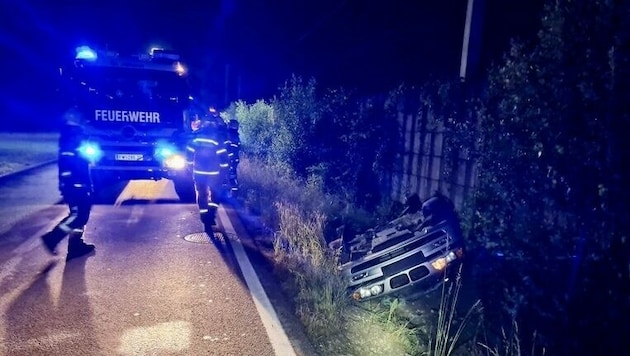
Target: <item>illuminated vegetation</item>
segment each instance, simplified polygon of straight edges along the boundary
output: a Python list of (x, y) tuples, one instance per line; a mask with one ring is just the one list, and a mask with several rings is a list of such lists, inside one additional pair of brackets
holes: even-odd
[[(595, 2), (551, 2), (542, 19), (539, 40), (534, 44), (514, 44), (501, 64), (490, 70), (487, 81), (474, 88), (455, 83), (431, 84), (416, 90), (402, 87), (383, 99), (358, 98), (343, 89), (318, 92), (315, 82), (292, 77), (272, 102), (236, 103), (232, 109), (242, 123), (244, 151), (254, 158), (243, 174), (247, 200), (279, 234), (274, 258), (294, 273), (292, 294), (301, 304), (297, 311), (316, 341), (333, 343), (341, 335), (327, 332), (332, 325), (344, 327), (347, 347), (355, 342), (347, 322), (361, 320), (350, 316), (354, 306), (343, 298), (334, 268), (336, 258), (321, 250), (329, 237), (327, 222), (355, 223), (357, 231), (390, 217), (396, 203), (389, 200), (387, 179), (401, 141), (395, 119), (398, 110), (414, 111), (413, 103), (397, 100), (421, 95), (428, 101), (447, 131), (447, 149), (454, 155), (463, 150), (477, 162), (478, 182), (460, 213), (470, 252), (475, 258), (469, 262), (470, 275), (479, 293), (480, 303), (473, 312), (476, 330), (466, 332), (453, 352), (465, 349), (468, 354), (492, 354), (619, 353), (628, 330), (624, 317), (630, 312), (626, 297), (630, 294), (628, 220), (630, 198), (624, 184), (630, 178), (622, 163), (628, 161), (629, 141), (623, 137), (630, 129), (628, 94), (630, 75), (630, 24), (623, 20), (630, 10), (627, 3)], [(412, 349), (411, 354), (448, 354), (454, 333), (444, 340), (428, 329), (411, 328), (397, 333), (402, 350)], [(349, 349), (321, 346), (325, 354), (351, 353)], [(390, 333), (381, 325), (376, 339), (385, 340)], [(361, 337), (356, 347), (364, 347), (371, 338)], [(459, 323), (466, 317), (466, 309), (452, 320)], [(260, 176), (263, 165), (273, 170), (265, 177)], [(410, 330), (418, 343), (405, 342)], [(442, 323), (436, 325), (455, 331), (459, 328)], [(394, 330), (407, 323), (397, 319)]]

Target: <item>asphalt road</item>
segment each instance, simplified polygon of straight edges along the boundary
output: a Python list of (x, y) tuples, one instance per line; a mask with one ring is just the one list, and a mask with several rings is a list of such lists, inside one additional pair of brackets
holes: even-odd
[(65, 262), (66, 242), (61, 242), (59, 257), (49, 255), (38, 238), (66, 214), (66, 206), (61, 203), (56, 188), (56, 165), (50, 165), (1, 180), (0, 228), (0, 355), (306, 355), (311, 354), (285, 307), (277, 304), (281, 296), (269, 297), (269, 281), (259, 279), (256, 272), (260, 272), (259, 262), (248, 258), (248, 236), (232, 208), (222, 207), (219, 214), (220, 224), (225, 230), (225, 238), (219, 246), (211, 243), (198, 220), (195, 204), (180, 204), (169, 181), (131, 181), (117, 194), (113, 203), (95, 205), (85, 233), (85, 240), (98, 246), (94, 256)]

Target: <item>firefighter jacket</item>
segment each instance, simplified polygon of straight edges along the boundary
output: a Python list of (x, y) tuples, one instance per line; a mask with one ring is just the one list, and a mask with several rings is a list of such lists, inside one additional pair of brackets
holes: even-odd
[(234, 164), (239, 162), (240, 146), (241, 144), (239, 135), (238, 130), (230, 128), (227, 132), (227, 140), (225, 141), (228, 152), (230, 162)]
[(78, 126), (70, 125), (65, 125), (60, 132), (58, 148), (58, 167), (59, 189), (62, 195), (92, 193), (92, 183), (90, 175), (90, 162), (80, 154), (80, 150), (82, 139), (82, 131)]
[(191, 162), (194, 176), (216, 176), (225, 175), (229, 166), (229, 161), (228, 152), (225, 145), (225, 138), (221, 131), (214, 126), (205, 126), (194, 132), (187, 148)]

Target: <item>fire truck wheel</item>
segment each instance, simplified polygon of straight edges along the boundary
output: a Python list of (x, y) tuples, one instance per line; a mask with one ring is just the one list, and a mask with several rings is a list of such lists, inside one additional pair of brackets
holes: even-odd
[(175, 190), (180, 200), (181, 201), (187, 203), (194, 203), (196, 200), (196, 195), (193, 181), (189, 179), (174, 179), (173, 181)]

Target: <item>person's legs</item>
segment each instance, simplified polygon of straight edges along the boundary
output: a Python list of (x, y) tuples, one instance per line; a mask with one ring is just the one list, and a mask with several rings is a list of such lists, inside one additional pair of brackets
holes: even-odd
[(88, 254), (94, 250), (94, 245), (85, 244), (82, 239), (84, 227), (88, 223), (92, 205), (89, 193), (79, 192), (73, 192), (63, 195), (69, 208), (69, 214), (56, 225), (52, 230), (41, 237), (45, 247), (53, 255), (57, 254), (56, 248), (60, 241), (68, 235), (70, 235), (68, 246), (68, 260)]
[(94, 244), (88, 244), (84, 242), (83, 237), (84, 229), (75, 229), (70, 232), (69, 236), (68, 245), (68, 253), (65, 261), (69, 261), (73, 259), (88, 255), (94, 252), (95, 248)]
[(57, 255), (57, 251), (56, 248), (62, 239), (66, 237), (69, 232), (68, 230), (64, 230), (65, 226), (60, 223), (59, 222), (52, 230), (40, 237), (45, 247), (51, 255)]
[(89, 219), (91, 211), (92, 205), (91, 196), (89, 193), (81, 192), (75, 196), (71, 199), (67, 199), (71, 214), (61, 223), (66, 226), (68, 231), (76, 229), (83, 229), (87, 223)]
[(68, 205), (69, 210), (68, 215), (61, 220), (53, 229), (41, 237), (43, 243), (46, 248), (51, 254), (55, 255), (57, 254), (56, 247), (72, 230), (71, 223), (77, 220), (78, 216), (78, 207), (77, 205), (78, 199), (75, 192), (70, 191), (63, 194), (65, 200)]
[(68, 248), (68, 253), (66, 258), (66, 262), (67, 261), (93, 253), (95, 249), (95, 245), (85, 243), (83, 239), (84, 228), (80, 229), (74, 229), (69, 233)]
[(211, 220), (208, 221), (211, 226), (216, 226), (216, 216), (219, 205), (221, 201), (221, 193), (223, 190), (223, 176), (211, 176), (208, 180), (209, 191), (208, 204), (209, 216), (211, 216)]
[(238, 192), (238, 187), (237, 168), (238, 162), (233, 162), (230, 167), (229, 176), (229, 183), (232, 196), (236, 196)]
[(211, 226), (215, 226), (216, 224), (216, 218), (217, 212), (219, 205), (219, 203), (214, 201), (212, 197), (216, 197), (217, 195), (211, 188), (210, 191), (210, 195), (208, 205), (208, 217), (207, 221)]
[(215, 215), (215, 210), (211, 208), (209, 202), (211, 194), (207, 176), (199, 175), (195, 175), (195, 184), (197, 205), (198, 205), (200, 217), (201, 222), (205, 225), (214, 225)]
[(69, 233), (67, 261), (90, 254), (95, 250), (95, 246), (91, 244), (88, 244), (83, 241), (83, 233), (90, 216), (92, 205), (91, 195), (86, 192), (79, 192), (76, 197), (77, 199), (70, 202), (71, 218), (67, 219), (64, 223), (70, 231)]

